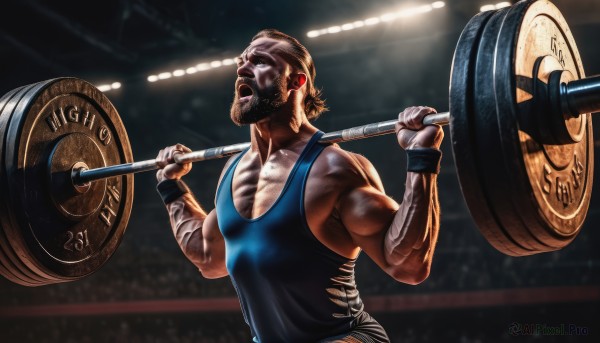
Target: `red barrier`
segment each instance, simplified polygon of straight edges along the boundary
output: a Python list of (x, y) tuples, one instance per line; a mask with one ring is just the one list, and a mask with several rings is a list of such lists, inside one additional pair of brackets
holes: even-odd
[[(371, 296), (364, 299), (366, 310), (372, 313), (384, 312), (389, 313), (438, 309), (473, 308), (482, 307), (529, 305), (535, 304), (600, 301), (600, 286), (572, 286), (564, 287), (524, 288), (459, 292), (451, 292), (405, 295)], [(23, 317), (58, 316), (83, 316), (125, 314), (180, 313), (234, 312), (241, 309), (237, 298), (224, 298), (157, 300), (122, 302), (100, 303), (62, 304), (0, 307), (0, 317), (6, 318)]]

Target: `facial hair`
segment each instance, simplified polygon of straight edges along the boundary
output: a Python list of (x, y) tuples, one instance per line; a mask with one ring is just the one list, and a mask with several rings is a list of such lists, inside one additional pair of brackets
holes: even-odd
[(283, 77), (277, 77), (272, 84), (263, 89), (259, 89), (254, 80), (250, 78), (240, 78), (238, 82), (241, 82), (249, 86), (252, 90), (252, 95), (249, 101), (242, 104), (239, 101), (239, 95), (236, 87), (234, 94), (234, 99), (230, 111), (230, 116), (233, 122), (239, 126), (255, 123), (267, 117), (274, 112), (282, 107), (285, 103), (285, 91)]

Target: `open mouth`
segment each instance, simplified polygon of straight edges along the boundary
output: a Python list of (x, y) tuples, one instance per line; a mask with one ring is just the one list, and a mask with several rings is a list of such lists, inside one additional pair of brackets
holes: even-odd
[(253, 95), (253, 92), (251, 87), (245, 84), (241, 84), (238, 88), (238, 94), (240, 99), (242, 99), (250, 97)]

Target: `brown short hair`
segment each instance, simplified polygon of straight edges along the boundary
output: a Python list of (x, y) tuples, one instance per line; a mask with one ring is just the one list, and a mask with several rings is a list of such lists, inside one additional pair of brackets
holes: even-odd
[(275, 29), (266, 29), (257, 33), (252, 39), (252, 41), (264, 37), (281, 40), (289, 43), (290, 48), (285, 50), (280, 51), (283, 57), (294, 67), (303, 71), (307, 76), (307, 90), (304, 102), (304, 109), (308, 119), (311, 120), (318, 118), (324, 112), (328, 110), (325, 103), (325, 100), (321, 98), (322, 92), (314, 86), (314, 82), (316, 75), (316, 71), (312, 57), (308, 51), (297, 39)]

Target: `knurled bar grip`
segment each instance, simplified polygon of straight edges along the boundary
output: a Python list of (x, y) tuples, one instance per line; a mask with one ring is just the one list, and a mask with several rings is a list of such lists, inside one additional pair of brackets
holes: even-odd
[[(100, 179), (128, 174), (150, 171), (160, 169), (155, 159), (142, 161), (116, 165), (86, 170), (84, 169), (75, 170), (73, 174), (73, 182), (76, 184), (81, 184)], [(388, 120), (390, 121), (379, 122), (324, 134), (318, 142), (325, 143), (335, 143), (344, 142), (372, 137), (382, 135), (394, 133), (397, 120)], [(231, 145), (206, 149), (183, 154), (175, 155), (174, 160), (178, 164), (223, 158), (233, 155), (242, 151), (251, 145), (248, 143), (240, 143)], [(426, 116), (423, 120), (423, 125), (447, 125), (450, 117), (449, 111)]]

